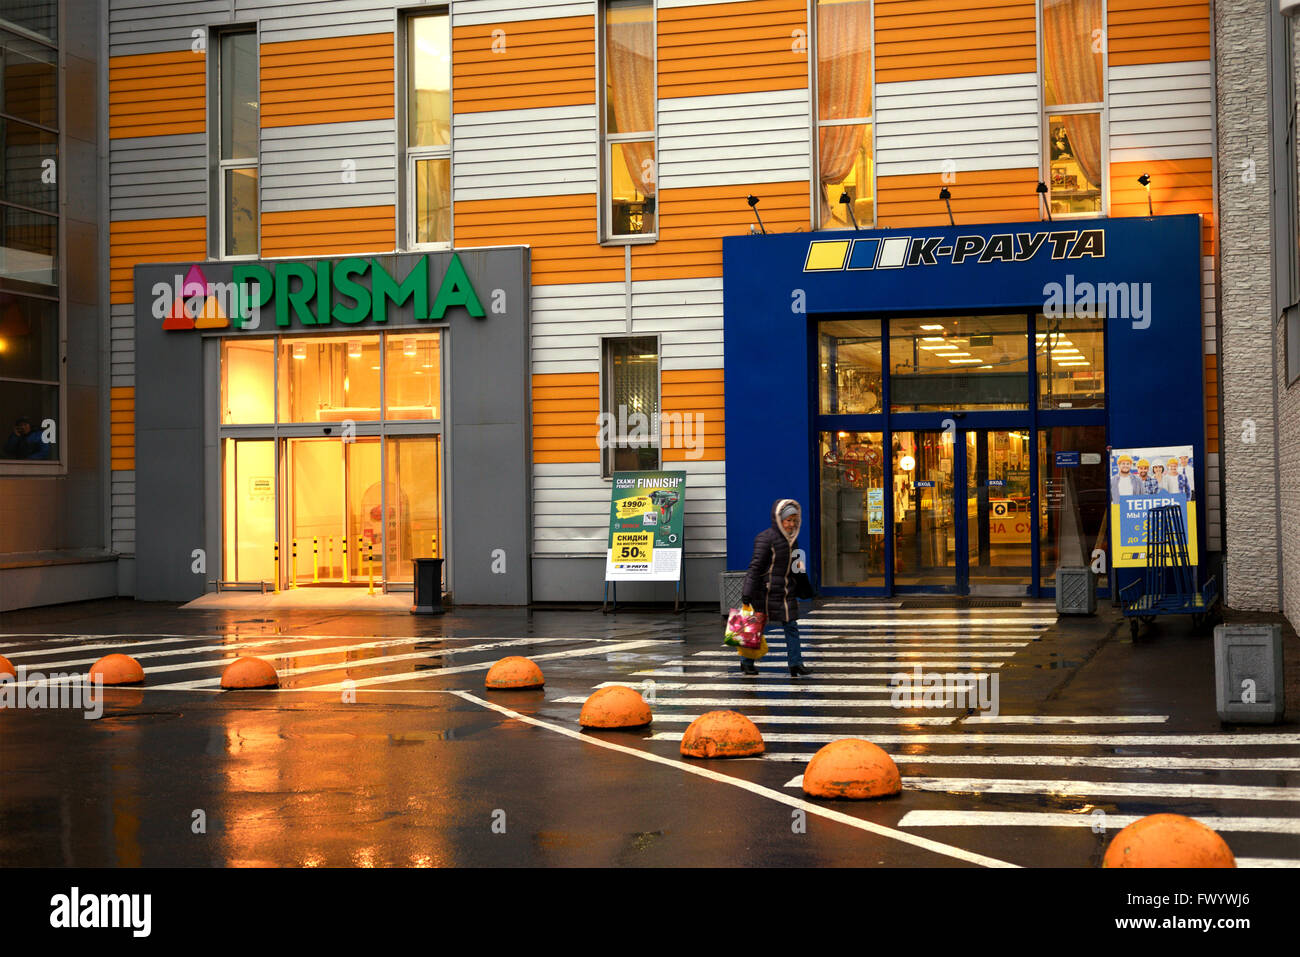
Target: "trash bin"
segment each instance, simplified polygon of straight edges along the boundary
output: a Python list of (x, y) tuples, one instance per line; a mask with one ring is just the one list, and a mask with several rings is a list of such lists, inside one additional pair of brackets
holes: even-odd
[(1094, 615), (1096, 611), (1096, 592), (1093, 575), (1088, 567), (1069, 567), (1063, 566), (1056, 569), (1056, 610), (1059, 615)]
[(720, 573), (720, 612), (723, 617), (727, 616), (731, 608), (739, 608), (741, 604), (742, 592), (746, 571), (725, 571)]
[(442, 603), (444, 558), (415, 558), (414, 563), (414, 603), (411, 609), (411, 614), (440, 615), (446, 613)]
[(1214, 631), (1216, 706), (1221, 721), (1225, 723), (1276, 723), (1282, 720), (1285, 708), (1285, 693), (1281, 626), (1277, 624), (1233, 624), (1217, 626)]

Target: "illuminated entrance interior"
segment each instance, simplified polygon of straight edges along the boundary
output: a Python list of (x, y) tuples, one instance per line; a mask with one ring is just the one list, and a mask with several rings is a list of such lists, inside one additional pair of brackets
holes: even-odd
[(221, 341), (223, 495), (223, 583), (276, 583), (276, 542), (279, 546), (278, 587), (411, 583), (414, 558), (443, 556), (443, 497), (441, 333), (279, 338)]
[(1053, 585), (1056, 565), (1090, 565), (1095, 551), (1107, 549), (1104, 321), (1093, 316), (1055, 319), (1028, 312), (1021, 314), (827, 320), (818, 325), (817, 473), (820, 478), (817, 537), (821, 584), (832, 591), (916, 591), (1030, 595)]

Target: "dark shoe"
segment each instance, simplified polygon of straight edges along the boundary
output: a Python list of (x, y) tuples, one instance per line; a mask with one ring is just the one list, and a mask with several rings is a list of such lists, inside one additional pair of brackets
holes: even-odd
[(741, 664), (741, 673), (750, 676), (757, 676), (758, 672), (755, 664), (753, 660), (748, 658), (743, 658)]
[(810, 670), (802, 665), (791, 666), (789, 670), (792, 677), (807, 676), (811, 674)]

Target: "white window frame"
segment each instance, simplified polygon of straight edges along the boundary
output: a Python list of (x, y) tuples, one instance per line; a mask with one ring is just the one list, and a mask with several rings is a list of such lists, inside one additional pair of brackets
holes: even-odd
[[(663, 454), (660, 416), (662, 412), (663, 359), (661, 337), (655, 334), (621, 334), (600, 337), (599, 407), (602, 415), (612, 415), (616, 424), (618, 417), (617, 409), (610, 409), (607, 404), (610, 397), (610, 360), (607, 343), (632, 339), (642, 339), (653, 340), (656, 358), (656, 408), (651, 424), (651, 444), (656, 452), (656, 463), (653, 471), (663, 467)], [(613, 444), (601, 444), (600, 450), (602, 479), (611, 480), (613, 475), (613, 451), (629, 438), (622, 433), (611, 435)]]
[[(212, 126), (216, 143), (216, 204), (215, 213), (217, 240), (216, 259), (228, 261), (257, 261), (261, 252), (260, 220), (261, 216), (260, 200), (261, 196), (260, 156), (222, 159), (223, 147), (221, 137), (225, 104), (222, 94), (222, 72), (225, 66), (222, 45), (227, 36), (247, 34), (254, 38), (254, 47), (257, 52), (257, 68), (260, 72), (260, 41), (257, 27), (241, 27), (213, 31), (216, 41), (216, 68), (213, 75), (216, 118)], [(257, 171), (257, 197), (255, 215), (255, 225), (257, 232), (257, 250), (251, 254), (227, 254), (226, 181), (228, 171), (252, 169)], [(259, 91), (259, 138), (258, 149), (260, 154), (260, 95)]]
[[(415, 19), (442, 16), (448, 20), (448, 38), (451, 39), (451, 15), (449, 7), (425, 10), (409, 11), (403, 15), (401, 32), (403, 73), (401, 91), (402, 99), (400, 140), (403, 150), (403, 159), (405, 196), (404, 209), (405, 215), (404, 248), (413, 251), (436, 251), (454, 248), (454, 204), (455, 180), (453, 163), (454, 115), (449, 111), (452, 121), (451, 142), (443, 146), (428, 146), (412, 147), (409, 143), (411, 72), (410, 54), (410, 24)], [(449, 227), (447, 242), (417, 242), (416, 179), (416, 165), (420, 160), (445, 159), (449, 165), (448, 190)], [(454, 70), (449, 72), (451, 80), (448, 91), (449, 102), (454, 96)]]
[(877, 138), (874, 120), (876, 104), (875, 53), (875, 0), (867, 0), (868, 8), (870, 57), (871, 115), (866, 117), (822, 121), (819, 116), (818, 25), (818, 0), (808, 0), (807, 19), (809, 30), (808, 66), (810, 77), (810, 168), (813, 173), (810, 184), (810, 227), (812, 231), (853, 231), (853, 224), (821, 226), (819, 222), (823, 188), (820, 179), (820, 130), (824, 127), (866, 124), (870, 126), (872, 142), (871, 158), (872, 218), (870, 223), (858, 222), (859, 229), (874, 229), (878, 220), (877, 159)]
[(1051, 189), (1050, 129), (1052, 117), (1068, 115), (1097, 114), (1099, 118), (1100, 140), (1100, 210), (1095, 212), (1052, 213), (1052, 220), (1074, 220), (1104, 218), (1110, 214), (1109, 76), (1108, 4), (1105, 0), (1098, 0), (1101, 10), (1102, 102), (1049, 106), (1046, 102), (1046, 55), (1044, 33), (1044, 13), (1042, 0), (1036, 0), (1036, 27), (1038, 38), (1038, 91), (1041, 120), (1040, 129), (1040, 181), (1048, 186), (1045, 202), (1050, 206), (1052, 194)]
[[(654, 105), (654, 130), (612, 134), (608, 132), (606, 17), (609, 0), (598, 2), (597, 31), (597, 47), (599, 51), (597, 77), (597, 93), (600, 195), (598, 222), (599, 241), (603, 245), (630, 245), (657, 242), (661, 215), (659, 166), (661, 158), (658, 137), (659, 117), (657, 28), (658, 0), (650, 0), (652, 47), (652, 59), (655, 76)], [(610, 155), (612, 147), (620, 143), (642, 142), (647, 140), (652, 143), (656, 191), (654, 197), (655, 228), (651, 232), (620, 234), (613, 233), (613, 205), (612, 174)]]

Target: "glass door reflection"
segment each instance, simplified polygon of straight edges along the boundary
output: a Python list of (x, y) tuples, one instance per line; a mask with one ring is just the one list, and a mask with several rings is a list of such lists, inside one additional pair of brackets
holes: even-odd
[(954, 507), (956, 483), (964, 481), (956, 466), (953, 433), (933, 431), (894, 432), (894, 580), (896, 586), (933, 588), (946, 591), (957, 590), (961, 585), (959, 577), (957, 514)]

